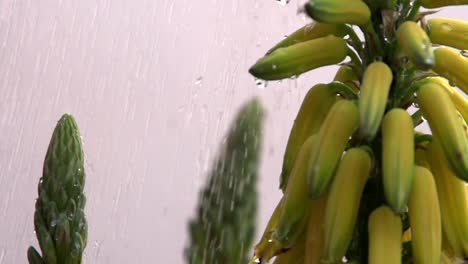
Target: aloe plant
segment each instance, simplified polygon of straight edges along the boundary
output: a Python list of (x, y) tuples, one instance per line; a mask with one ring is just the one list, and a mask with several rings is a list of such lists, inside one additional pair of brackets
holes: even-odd
[(42, 255), (33, 247), (29, 247), (27, 256), (30, 264), (78, 264), (82, 262), (82, 256), (87, 240), (87, 223), (84, 212), (85, 198), (83, 191), (85, 182), (84, 157), (80, 135), (76, 121), (71, 114), (64, 114), (58, 122), (53, 133), (44, 162), (43, 173), (38, 186), (38, 198), (36, 202), (34, 218), (34, 224)]

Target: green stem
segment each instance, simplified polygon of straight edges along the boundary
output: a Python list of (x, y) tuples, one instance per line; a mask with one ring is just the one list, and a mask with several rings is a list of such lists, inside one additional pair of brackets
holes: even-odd
[(359, 76), (361, 76), (362, 72), (362, 66), (363, 66), (361, 61), (359, 57), (352, 49), (348, 48), (348, 55), (350, 56), (352, 63), (358, 67), (360, 69)]
[(332, 81), (334, 82), (329, 83), (330, 88), (332, 89), (343, 96), (347, 99), (352, 100), (356, 100), (358, 99), (358, 95), (354, 92), (352, 88), (345, 84), (341, 82), (337, 81)]
[[(421, 135), (417, 135), (416, 134), (415, 139), (414, 141), (415, 145), (419, 145), (421, 143), (426, 142), (432, 142), (432, 135), (428, 134), (425, 134)], [(419, 147), (421, 146), (417, 146)]]
[(414, 20), (414, 19), (418, 13), (419, 11), (419, 9), (421, 5), (419, 0), (416, 0), (413, 4), (413, 5), (407, 17), (405, 18), (408, 20)]
[(414, 127), (416, 127), (422, 123), (423, 121), (422, 116), (422, 112), (419, 110), (418, 110), (411, 116), (413, 121)]
[(366, 37), (366, 43), (369, 43), (370, 54), (369, 54), (372, 59), (367, 62), (370, 63), (377, 57), (383, 57), (383, 52), (379, 37), (378, 36), (372, 24), (373, 23), (369, 21), (364, 27), (360, 27)]
[(349, 26), (348, 25), (346, 30), (351, 40), (352, 46), (358, 53), (360, 57), (362, 57), (364, 56), (363, 51), (363, 47), (362, 42), (353, 29)]

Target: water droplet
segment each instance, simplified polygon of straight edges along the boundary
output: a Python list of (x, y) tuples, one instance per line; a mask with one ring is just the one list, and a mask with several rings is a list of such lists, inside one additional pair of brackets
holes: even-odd
[(424, 50), (428, 50), (426, 49), (433, 47), (430, 45), (432, 44), (426, 41), (424, 41), (421, 43), (421, 48)]
[(290, 77), (291, 80), (295, 80), (299, 78), (300, 75), (294, 75)]
[(195, 85), (200, 86), (202, 84), (203, 78), (204, 77), (198, 77), (195, 81)]
[(70, 221), (72, 221), (74, 216), (74, 213), (72, 212), (67, 212), (67, 219)]
[(460, 54), (464, 57), (467, 57), (468, 59), (468, 50), (461, 50)]
[(287, 5), (288, 3), (289, 5), (290, 0), (276, 0), (277, 3), (283, 6)]
[(304, 6), (300, 6), (302, 7), (298, 7), (297, 11), (297, 15), (300, 15), (301, 20), (306, 21), (308, 17), (306, 13), (305, 8)]
[(272, 67), (273, 70), (276, 70), (277, 69), (277, 65), (275, 64), (273, 64)]
[(263, 89), (265, 89), (267, 86), (267, 81), (260, 79), (255, 79), (255, 82), (258, 88)]
[(402, 4), (398, 4), (397, 7), (397, 12), (399, 12), (403, 11), (404, 7), (404, 5)]
[(94, 241), (93, 246), (94, 250), (95, 249), (99, 248), (100, 244), (98, 241)]
[(453, 30), (453, 25), (449, 23), (443, 23), (440, 25), (442, 30), (449, 32)]

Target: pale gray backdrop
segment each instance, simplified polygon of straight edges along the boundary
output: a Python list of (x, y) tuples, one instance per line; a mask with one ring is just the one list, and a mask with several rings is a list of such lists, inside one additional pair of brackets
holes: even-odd
[[(260, 193), (259, 230), (263, 228), (280, 195), (277, 187), (283, 152), (291, 125), (303, 97), (309, 87), (318, 82), (328, 82), (333, 77), (334, 66), (303, 75), (297, 80), (269, 83), (265, 89), (258, 88), (246, 69), (279, 39), (309, 21), (302, 15), (297, 15), (297, 9), (305, 1), (294, 1), (284, 6), (273, 0), (228, 1), (144, 0), (1, 0), (0, 6), (0, 264), (27, 263), (26, 252), (29, 245), (37, 245), (33, 228), (34, 203), (43, 160), (51, 134), (56, 122), (65, 111), (75, 115), (81, 129), (86, 155), (87, 193), (88, 201), (86, 211), (89, 221), (89, 236), (84, 263), (184, 263), (182, 252), (188, 241), (186, 223), (194, 213), (199, 190), (230, 122), (241, 104), (253, 96), (259, 96), (267, 112), (259, 189)], [(450, 8), (451, 16), (462, 18), (468, 8)]]

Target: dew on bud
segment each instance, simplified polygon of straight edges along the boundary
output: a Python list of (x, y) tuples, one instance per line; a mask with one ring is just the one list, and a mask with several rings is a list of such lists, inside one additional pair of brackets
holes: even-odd
[(444, 31), (446, 31), (446, 33), (451, 32), (453, 29), (453, 25), (449, 23), (442, 23), (441, 25), (441, 29)]
[(58, 223), (57, 219), (52, 219), (52, 221), (50, 223), (50, 227), (53, 228), (57, 226), (57, 221)]
[(421, 48), (424, 50), (428, 49), (431, 45), (431, 44), (426, 41), (423, 41), (421, 44)]
[(259, 89), (265, 89), (267, 86), (267, 81), (261, 79), (257, 79), (256, 77), (255, 82), (256, 84)]

